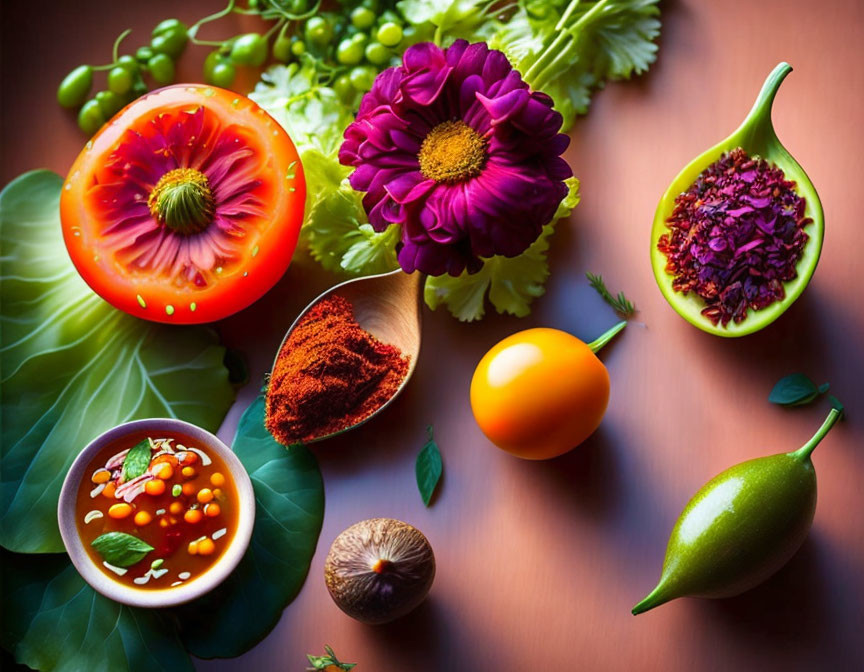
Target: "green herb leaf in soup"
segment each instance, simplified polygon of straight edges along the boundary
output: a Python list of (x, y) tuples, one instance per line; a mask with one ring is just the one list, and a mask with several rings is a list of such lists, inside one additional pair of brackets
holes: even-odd
[(111, 532), (100, 535), (91, 544), (108, 564), (118, 567), (129, 567), (141, 561), (154, 548), (142, 540), (130, 534), (119, 532)]
[(145, 439), (129, 450), (123, 462), (122, 471), (122, 482), (127, 482), (145, 473), (150, 463), (151, 455), (150, 441)]
[(427, 428), (429, 439), (417, 458), (415, 468), (416, 477), (419, 490), (425, 506), (429, 506), (433, 495), (443, 473), (443, 466), (439, 449), (434, 439), (432, 427)]
[(0, 366), (2, 372), (0, 429), (0, 544), (13, 551), (46, 553), (64, 551), (57, 524), (56, 506), (62, 481), (75, 455), (95, 436), (125, 421), (150, 417), (177, 417), (216, 432), (235, 395), (223, 363), (224, 351), (213, 331), (204, 327), (177, 327), (142, 322), (111, 307), (91, 291), (72, 266), (60, 234), (59, 203), (62, 179), (50, 171), (34, 171), (18, 177), (0, 192)]

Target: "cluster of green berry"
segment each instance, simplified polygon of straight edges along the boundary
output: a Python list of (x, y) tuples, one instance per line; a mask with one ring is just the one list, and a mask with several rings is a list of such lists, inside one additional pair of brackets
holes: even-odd
[[(385, 67), (399, 64), (402, 53), (409, 45), (432, 38), (405, 21), (396, 8), (396, 0), (340, 0), (341, 11), (319, 12), (321, 0), (248, 0), (246, 7), (236, 7), (236, 0), (230, 0), (223, 10), (202, 19), (189, 28), (177, 19), (167, 19), (154, 27), (149, 45), (140, 47), (135, 54), (118, 56), (119, 45), (130, 31), (125, 31), (114, 44), (112, 63), (102, 66), (81, 65), (70, 72), (60, 85), (57, 94), (58, 102), (65, 107), (79, 107), (78, 124), (84, 133), (91, 135), (126, 104), (149, 91), (144, 74), (161, 87), (174, 81), (175, 63), (189, 41), (196, 45), (215, 47), (205, 60), (203, 76), (206, 83), (224, 88), (232, 88), (239, 67), (261, 67), (270, 57), (280, 63), (298, 62), (313, 64), (324, 84), (331, 85), (346, 105), (356, 105), (363, 93), (370, 90), (377, 74)], [(219, 41), (197, 39), (198, 29), (205, 23), (224, 17), (232, 13), (255, 15), (274, 24), (264, 33), (250, 32)], [(93, 84), (94, 71), (107, 70), (107, 88), (88, 100)]]
[[(157, 84), (161, 86), (173, 82), (175, 75), (175, 61), (185, 49), (188, 39), (187, 27), (177, 19), (168, 19), (161, 22), (153, 29), (149, 45), (140, 47), (134, 55), (128, 54), (118, 56), (119, 44), (131, 31), (125, 31), (115, 40), (112, 62), (101, 66), (81, 65), (72, 70), (63, 80), (57, 89), (57, 100), (61, 106), (69, 108), (81, 107), (78, 113), (78, 125), (84, 133), (91, 135), (124, 106), (150, 89), (142, 76), (146, 73)], [(107, 89), (98, 91), (92, 98), (88, 100), (93, 84), (94, 72), (107, 70)]]

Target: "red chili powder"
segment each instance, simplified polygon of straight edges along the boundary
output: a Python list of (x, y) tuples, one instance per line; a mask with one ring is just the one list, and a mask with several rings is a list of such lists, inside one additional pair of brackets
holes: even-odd
[(266, 396), (266, 426), (273, 436), (286, 446), (342, 430), (367, 418), (389, 400), (396, 392), (407, 374), (409, 362), (395, 346), (384, 344), (359, 326), (355, 318), (352, 304), (344, 298), (335, 294), (319, 302), (308, 311), (291, 332), (278, 357), (271, 375)]

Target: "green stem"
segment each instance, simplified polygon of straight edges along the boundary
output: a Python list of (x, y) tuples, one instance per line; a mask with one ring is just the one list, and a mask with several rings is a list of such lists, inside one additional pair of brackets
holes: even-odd
[(131, 33), (132, 29), (127, 29), (120, 34), (115, 41), (112, 50), (112, 62), (108, 64), (97, 66), (91, 66), (93, 71), (102, 71), (109, 70), (116, 66), (118, 58), (118, 54), (119, 46), (123, 39)]
[[(787, 75), (792, 71), (792, 67), (786, 62), (781, 62), (772, 71), (767, 78), (751, 110), (741, 125), (738, 132), (744, 134), (749, 138), (762, 138), (763, 144), (777, 138), (773, 126), (771, 114), (774, 100), (781, 84)], [(741, 146), (746, 146), (752, 143), (742, 139)]]
[(596, 340), (587, 344), (590, 349), (596, 354), (601, 349), (621, 331), (626, 327), (627, 323), (626, 321), (621, 321), (607, 331)]
[(221, 10), (205, 17), (201, 19), (190, 27), (187, 32), (189, 38), (193, 43), (198, 44), (213, 46), (213, 42), (201, 41), (196, 40), (197, 33), (200, 27), (204, 24), (221, 18), (228, 15), (234, 10), (235, 0), (229, 0), (227, 6)]
[(836, 408), (832, 408), (822, 425), (808, 442), (801, 448), (789, 454), (792, 457), (801, 461), (808, 460), (814, 450), (837, 422), (842, 418), (843, 412)]

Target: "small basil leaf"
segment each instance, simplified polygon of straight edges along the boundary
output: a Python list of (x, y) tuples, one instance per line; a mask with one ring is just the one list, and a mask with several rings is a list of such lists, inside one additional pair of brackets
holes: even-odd
[(417, 482), (420, 493), (425, 505), (428, 507), (443, 472), (443, 466), (439, 449), (434, 439), (432, 427), (427, 428), (429, 439), (417, 458), (415, 468)]
[(129, 567), (141, 561), (147, 553), (155, 549), (142, 540), (130, 534), (119, 532), (111, 532), (100, 535), (90, 543), (107, 563), (120, 567)]
[(820, 392), (819, 388), (805, 375), (800, 373), (796, 373), (785, 377), (776, 383), (769, 396), (769, 402), (781, 405), (801, 405), (809, 403), (819, 396)]
[(145, 439), (130, 449), (125, 458), (122, 467), (122, 479), (124, 483), (145, 473), (149, 465), (151, 457), (151, 452), (149, 440)]
[(825, 394), (830, 388), (830, 384), (828, 383), (823, 383), (818, 387), (818, 391), (819, 395)]

